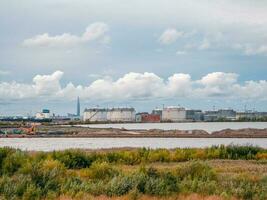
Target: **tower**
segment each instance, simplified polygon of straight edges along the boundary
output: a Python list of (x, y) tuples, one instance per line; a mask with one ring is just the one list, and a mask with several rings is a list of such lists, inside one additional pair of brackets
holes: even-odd
[(80, 116), (80, 104), (79, 95), (77, 98), (77, 111), (76, 115), (79, 116)]

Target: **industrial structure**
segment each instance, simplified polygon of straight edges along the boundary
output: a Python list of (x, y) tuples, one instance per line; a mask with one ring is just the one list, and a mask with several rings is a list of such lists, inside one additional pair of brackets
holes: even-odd
[(176, 122), (185, 121), (186, 119), (186, 112), (185, 108), (181, 107), (177, 107), (173, 106), (171, 107), (167, 107), (163, 108), (162, 113), (162, 121), (169, 122)]
[(197, 110), (189, 109), (190, 110), (186, 110), (186, 120), (189, 121), (203, 121), (204, 118), (203, 113), (201, 110)]
[(80, 120), (81, 119), (80, 108), (80, 100), (78, 95), (77, 99), (76, 112), (76, 114), (68, 113), (67, 112), (67, 117), (72, 120)]
[(155, 115), (159, 115), (160, 116), (160, 120), (162, 120), (162, 109), (156, 108), (157, 109), (153, 109), (151, 114)]
[(80, 117), (80, 104), (79, 95), (77, 98), (77, 109), (76, 116), (79, 117)]
[(37, 112), (35, 116), (36, 119), (40, 120), (47, 119), (51, 119), (50, 110), (48, 109), (43, 109), (42, 112)]
[(86, 109), (84, 110), (83, 119), (84, 121), (97, 122), (107, 122), (107, 115), (108, 109), (102, 108), (89, 108), (91, 109)]
[(221, 109), (215, 110), (203, 111), (199, 109), (187, 109), (183, 107), (177, 106), (169, 106), (161, 108), (156, 108), (151, 111), (151, 113), (145, 112), (140, 112), (136, 114), (135, 108), (123, 107), (125, 108), (101, 108), (97, 107), (93, 108), (86, 108), (82, 115), (80, 112), (80, 100), (77, 96), (76, 113), (71, 115), (69, 112), (67, 116), (62, 116), (51, 114), (49, 109), (44, 109), (40, 112), (37, 112), (34, 117), (30, 115), (26, 116), (0, 116), (0, 121), (13, 121), (36, 122), (43, 122), (64, 123), (68, 123), (68, 121), (75, 121), (79, 122), (81, 120), (88, 122), (96, 123), (131, 122), (145, 123), (162, 122), (193, 122), (204, 121), (208, 122), (217, 121), (267, 121), (267, 112), (261, 112), (249, 110), (238, 112), (232, 109)]
[(133, 108), (113, 108), (109, 109), (103, 108), (91, 108), (89, 109), (85, 109), (84, 112), (83, 119), (84, 121), (97, 122), (131, 122), (135, 121), (135, 109)]
[(153, 123), (160, 122), (161, 120), (161, 115), (159, 114), (149, 114), (148, 112), (145, 112), (141, 113), (137, 113), (135, 119), (135, 121), (141, 123), (141, 122), (146, 123)]
[(258, 120), (262, 118), (267, 118), (267, 112), (263, 112), (251, 111), (247, 111), (243, 112), (236, 112), (236, 119), (239, 120), (245, 119), (254, 120)]
[(212, 111), (208, 111), (204, 112), (204, 121), (214, 121), (223, 120), (227, 120), (231, 121), (236, 119), (236, 111), (235, 111), (232, 109), (218, 109), (220, 110)]
[(106, 123), (113, 122), (136, 122), (140, 123), (167, 122), (186, 122), (209, 121), (232, 121), (244, 119), (253, 120), (257, 120), (263, 118), (267, 118), (267, 112), (237, 112), (232, 109), (222, 109), (202, 112), (204, 111), (197, 109), (186, 109), (182, 107), (176, 106), (169, 106), (162, 109), (156, 108), (150, 113), (146, 112), (142, 112), (135, 114), (135, 108), (110, 108), (112, 109), (104, 108), (90, 108), (84, 110), (83, 119), (84, 121), (93, 122), (102, 122)]
[(131, 122), (135, 121), (135, 109), (133, 108), (111, 108), (113, 109), (108, 109), (107, 116), (107, 121), (114, 122)]

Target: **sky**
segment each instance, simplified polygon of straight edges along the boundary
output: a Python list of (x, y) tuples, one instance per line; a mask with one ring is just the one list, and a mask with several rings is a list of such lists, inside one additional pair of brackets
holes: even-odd
[(82, 110), (87, 107), (119, 107), (130, 106), (135, 107), (137, 111), (149, 111), (157, 107), (178, 105), (188, 108), (208, 110), (216, 108), (232, 108), (237, 110), (254, 109), (261, 111), (267, 111), (267, 1), (237, 0), (216, 0), (212, 1), (204, 0), (137, 0), (133, 1), (125, 0), (26, 0), (22, 2), (18, 0), (0, 0), (0, 115), (22, 115), (33, 114), (43, 108), (47, 108), (57, 114), (75, 113), (77, 96), (80, 97)]

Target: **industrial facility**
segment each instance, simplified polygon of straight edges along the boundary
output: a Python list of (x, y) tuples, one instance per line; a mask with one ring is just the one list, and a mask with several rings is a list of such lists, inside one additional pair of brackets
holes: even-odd
[(181, 107), (177, 107), (171, 106), (172, 107), (167, 107), (163, 108), (162, 113), (162, 121), (169, 122), (176, 122), (185, 121), (186, 119), (186, 112), (185, 108)]
[(84, 121), (95, 122), (131, 122), (135, 121), (135, 109), (133, 108), (113, 108), (109, 109), (103, 108), (91, 108), (89, 109), (85, 109), (84, 112), (83, 119)]
[(84, 110), (83, 119), (84, 121), (97, 122), (107, 122), (107, 115), (108, 109), (100, 108), (89, 108), (91, 109), (86, 109)]
[(67, 116), (55, 116), (55, 114), (51, 114), (49, 109), (44, 109), (40, 112), (38, 112), (33, 116), (11, 116), (6, 117), (0, 116), (0, 121), (20, 121), (43, 122), (64, 123), (68, 123), (68, 121), (78, 121), (83, 120), (84, 122), (101, 123), (133, 122), (144, 123), (174, 122), (198, 122), (203, 121), (207, 122), (218, 121), (267, 121), (267, 112), (260, 112), (248, 110), (238, 112), (232, 109), (221, 109), (215, 110), (215, 109), (208, 111), (203, 111), (199, 109), (187, 109), (183, 107), (177, 106), (169, 106), (160, 108), (156, 108), (151, 111), (151, 113), (147, 112), (140, 112), (136, 113), (135, 109), (131, 107), (113, 108), (101, 108), (97, 107), (91, 108), (86, 108), (82, 114), (80, 111), (80, 100), (77, 96), (76, 113), (74, 114), (68, 113)]
[(50, 111), (49, 109), (43, 109), (42, 112), (37, 112), (35, 118), (39, 120), (48, 119), (50, 119), (51, 118)]
[(148, 112), (144, 112), (142, 113), (137, 113), (135, 118), (136, 122), (143, 123), (156, 123), (161, 121), (161, 115), (159, 114), (149, 114)]
[(223, 109), (208, 111), (204, 111), (197, 109), (187, 109), (183, 107), (177, 106), (168, 106), (161, 109), (157, 108), (150, 113), (146, 112), (140, 112), (135, 114), (135, 108), (110, 108), (112, 109), (104, 108), (90, 108), (84, 110), (83, 119), (84, 121), (93, 122), (102, 122), (106, 123), (113, 122), (132, 122), (145, 123), (168, 122), (187, 122), (210, 121), (235, 121), (244, 119), (253, 120), (258, 120), (263, 118), (267, 118), (267, 112), (237, 112), (232, 109)]

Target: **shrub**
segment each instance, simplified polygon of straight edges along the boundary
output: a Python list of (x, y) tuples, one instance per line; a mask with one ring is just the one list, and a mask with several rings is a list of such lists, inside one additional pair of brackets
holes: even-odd
[(157, 178), (149, 177), (146, 182), (145, 187), (145, 192), (146, 194), (157, 195), (168, 195), (174, 192), (178, 192), (178, 188), (176, 184), (176, 181), (171, 181), (165, 178), (161, 177)]
[(87, 192), (93, 195), (97, 196), (103, 194), (107, 193), (106, 192), (106, 183), (101, 180), (93, 180), (95, 181), (90, 181), (86, 182), (86, 183), (84, 187), (86, 192)]
[(206, 163), (198, 161), (194, 161), (192, 162), (187, 164), (177, 169), (177, 174), (180, 179), (189, 178), (193, 179), (210, 180), (215, 180), (216, 176), (215, 172), (213, 171), (211, 167), (206, 164)]
[(35, 185), (31, 184), (26, 188), (26, 190), (23, 195), (22, 200), (36, 200), (41, 199), (41, 189), (36, 187)]
[(228, 158), (233, 159), (253, 159), (257, 153), (262, 151), (262, 148), (254, 146), (244, 146), (232, 145), (228, 145), (230, 146), (226, 146), (226, 152), (228, 156)]
[(0, 176), (2, 173), (3, 165), (5, 158), (9, 156), (10, 155), (15, 152), (15, 150), (7, 147), (3, 147), (5, 148), (0, 148)]
[(133, 179), (127, 176), (116, 176), (108, 183), (107, 187), (107, 191), (106, 191), (108, 196), (121, 196), (128, 193), (129, 191), (133, 189), (134, 185)]
[(122, 163), (128, 165), (132, 165), (139, 164), (141, 162), (141, 158), (139, 154), (137, 153), (139, 152), (131, 151), (125, 151), (122, 153), (121, 160), (122, 158)]
[(65, 177), (65, 168), (62, 163), (56, 160), (45, 160), (41, 162), (33, 162), (25, 166), (25, 168), (21, 171), (25, 174), (30, 176), (33, 184), (38, 188), (41, 188), (41, 196), (45, 196), (49, 191), (58, 193), (60, 191), (60, 187)]
[(81, 190), (83, 189), (83, 184), (82, 186), (83, 182), (77, 177), (68, 177), (64, 182), (61, 188), (61, 192), (70, 196), (73, 197)]
[(258, 152), (255, 157), (256, 159), (263, 160), (267, 160), (267, 153), (262, 153)]
[(174, 161), (180, 162), (185, 161), (187, 161), (189, 158), (188, 151), (187, 151), (183, 149), (176, 149), (174, 155), (174, 159), (173, 157)]
[(134, 183), (135, 183), (135, 188), (141, 193), (153, 195), (165, 195), (170, 194), (170, 193), (179, 191), (177, 183), (177, 179), (172, 173), (168, 172), (164, 172), (160, 173), (155, 169), (150, 167), (151, 168), (141, 168), (137, 173), (133, 174), (132, 178)]
[(119, 174), (118, 170), (117, 170), (106, 162), (98, 163), (100, 162), (94, 162), (91, 166), (90, 168), (84, 170), (85, 176), (86, 176), (93, 179), (105, 179), (113, 177)]
[(17, 151), (13, 153), (8, 155), (2, 162), (2, 173), (9, 175), (11, 175), (15, 173), (23, 164), (27, 162), (27, 157), (24, 152), (19, 151)]
[(2, 196), (6, 198), (7, 199), (14, 199), (15, 195), (15, 190), (14, 183), (10, 177), (4, 176), (2, 178), (1, 176), (0, 183), (0, 192), (1, 196), (0, 197)]
[(58, 160), (64, 164), (68, 169), (77, 169), (89, 167), (91, 165), (95, 158), (94, 156), (91, 157), (84, 152), (80, 150), (64, 150), (66, 151), (58, 152), (53, 152), (52, 157), (54, 159)]
[(151, 162), (167, 162), (171, 161), (170, 151), (165, 149), (157, 149), (159, 150), (151, 151), (149, 152), (148, 159)]

